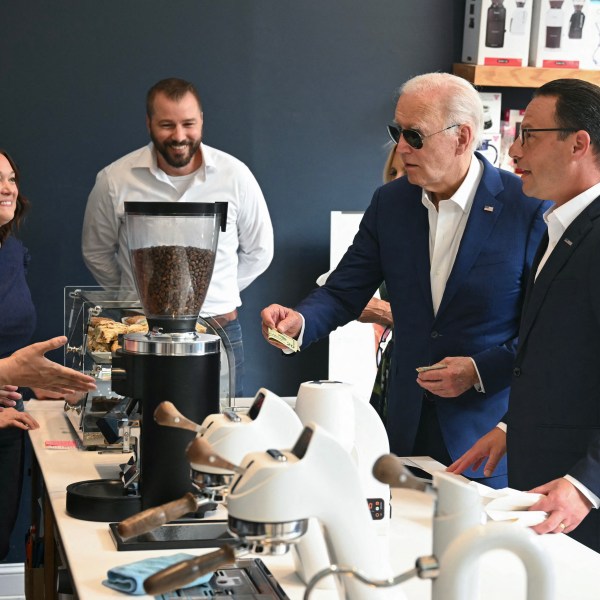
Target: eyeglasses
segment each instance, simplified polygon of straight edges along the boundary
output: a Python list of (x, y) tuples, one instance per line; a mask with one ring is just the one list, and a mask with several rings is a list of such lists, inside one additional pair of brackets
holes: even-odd
[(572, 128), (521, 128), (519, 135), (522, 145), (525, 145), (526, 139), (526, 135), (532, 132), (545, 132), (556, 131), (569, 132), (573, 133), (579, 130)]
[(452, 128), (460, 125), (458, 124), (454, 124), (434, 133), (428, 135), (424, 135), (413, 129), (405, 129), (395, 124), (387, 125), (388, 134), (394, 143), (399, 143), (400, 138), (402, 135), (409, 146), (415, 149), (420, 149), (423, 147), (423, 143), (425, 139)]

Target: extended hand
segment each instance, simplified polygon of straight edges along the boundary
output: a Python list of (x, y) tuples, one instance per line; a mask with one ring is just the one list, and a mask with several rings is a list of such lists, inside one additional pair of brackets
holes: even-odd
[(458, 396), (474, 386), (479, 380), (472, 360), (468, 357), (446, 357), (438, 362), (448, 365), (445, 369), (434, 370), (420, 373), (417, 378), (417, 382), (422, 388), (435, 395), (442, 397), (453, 398)]
[(470, 468), (476, 471), (487, 458), (484, 470), (484, 476), (489, 477), (492, 475), (500, 460), (506, 453), (506, 433), (501, 429), (496, 427), (481, 438), (464, 454), (447, 468), (447, 471), (459, 474)]
[(0, 386), (8, 381), (16, 385), (30, 387), (40, 387), (44, 389), (62, 394), (69, 394), (75, 391), (85, 392), (96, 388), (94, 378), (58, 364), (44, 357), (45, 353), (61, 347), (67, 342), (67, 337), (59, 336), (46, 341), (30, 345), (15, 352), (9, 357), (0, 361)]
[(571, 482), (564, 478), (560, 478), (530, 490), (531, 492), (544, 494), (546, 496), (530, 507), (530, 510), (546, 511), (549, 515), (547, 519), (531, 529), (540, 534), (549, 533), (568, 533), (574, 530), (587, 515), (592, 507), (591, 503)]
[(270, 344), (287, 351), (287, 348), (281, 344), (268, 338), (268, 329), (272, 328), (295, 339), (298, 337), (302, 328), (303, 321), (300, 314), (292, 309), (275, 304), (272, 304), (261, 311), (262, 327), (263, 336)]

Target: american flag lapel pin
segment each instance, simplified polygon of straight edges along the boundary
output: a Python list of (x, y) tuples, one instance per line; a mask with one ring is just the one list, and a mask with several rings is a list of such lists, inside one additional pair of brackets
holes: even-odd
[(573, 243), (570, 239), (566, 238), (564, 238), (564, 241), (567, 245), (572, 246), (573, 244)]
[(492, 212), (494, 211), (494, 207), (489, 205), (485, 205), (487, 206), (484, 206), (484, 211), (488, 212)]

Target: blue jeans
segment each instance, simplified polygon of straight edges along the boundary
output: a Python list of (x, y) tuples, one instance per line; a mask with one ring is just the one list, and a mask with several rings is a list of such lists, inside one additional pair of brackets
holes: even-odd
[(243, 396), (244, 391), (243, 387), (244, 369), (244, 354), (241, 325), (238, 318), (234, 320), (226, 323), (223, 327), (228, 339), (225, 343), (225, 347), (233, 353), (235, 365), (235, 383), (234, 390), (231, 390), (231, 396), (239, 397)]

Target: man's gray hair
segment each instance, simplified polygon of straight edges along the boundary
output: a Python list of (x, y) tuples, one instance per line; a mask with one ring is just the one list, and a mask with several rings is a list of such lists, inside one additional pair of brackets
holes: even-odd
[(447, 73), (432, 72), (414, 77), (403, 84), (398, 91), (400, 96), (406, 93), (425, 93), (431, 98), (432, 110), (440, 109), (447, 119), (446, 126), (457, 124), (468, 124), (472, 127), (473, 137), (471, 151), (475, 151), (480, 145), (483, 134), (483, 105), (479, 94), (469, 82), (457, 76)]

